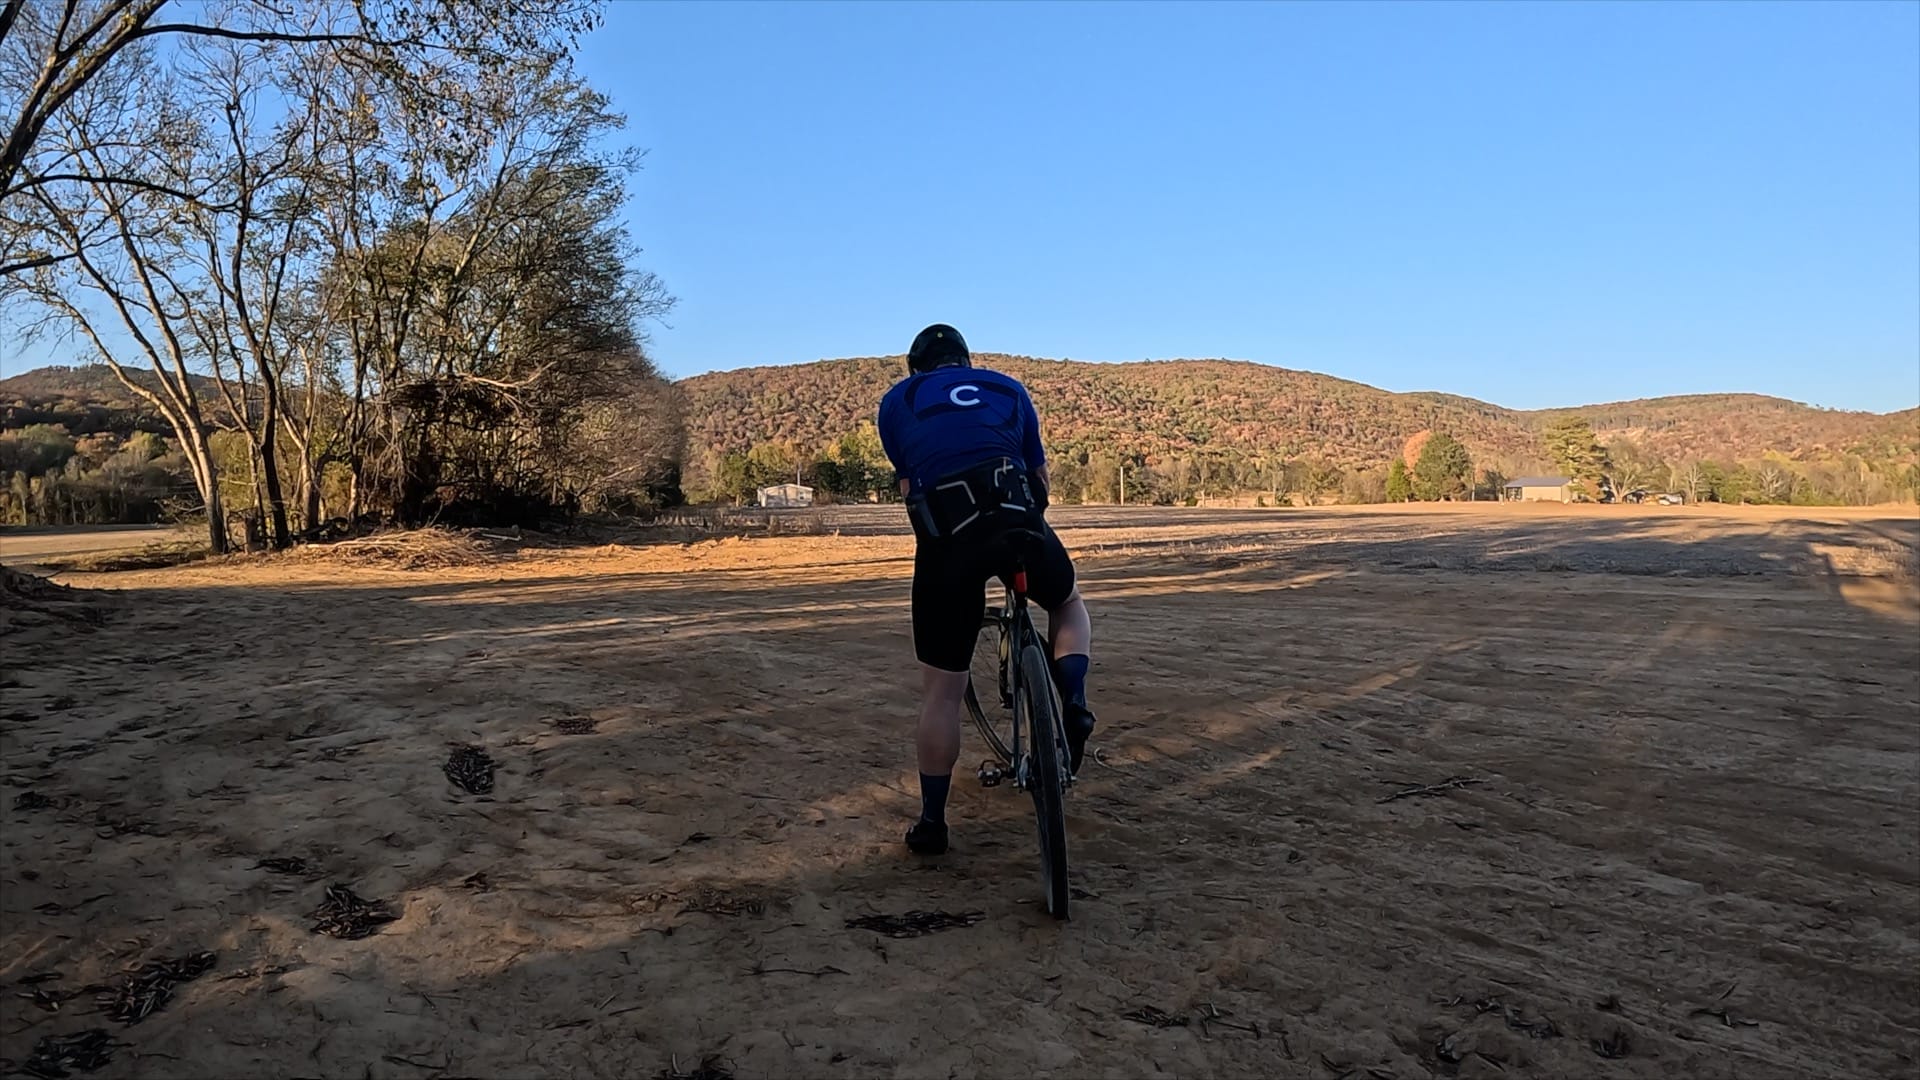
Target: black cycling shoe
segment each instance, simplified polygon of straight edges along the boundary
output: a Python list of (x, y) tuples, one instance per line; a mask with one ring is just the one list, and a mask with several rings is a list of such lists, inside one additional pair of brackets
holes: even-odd
[(918, 820), (906, 833), (906, 843), (910, 850), (917, 854), (928, 855), (938, 855), (946, 853), (949, 847), (949, 835), (948, 828), (945, 824)]
[(1083, 762), (1086, 745), (1096, 722), (1094, 713), (1082, 705), (1067, 702), (1063, 711), (1064, 728), (1070, 753), (1070, 775), (1077, 776)]

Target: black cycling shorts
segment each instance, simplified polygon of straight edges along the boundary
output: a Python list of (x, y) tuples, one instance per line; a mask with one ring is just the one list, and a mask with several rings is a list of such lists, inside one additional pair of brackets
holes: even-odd
[[(986, 604), (986, 583), (1001, 572), (990, 546), (976, 540), (922, 539), (917, 544), (911, 595), (913, 636), (917, 658), (927, 665), (950, 672), (969, 671)], [(1040, 539), (1027, 557), (1028, 595), (1031, 601), (1050, 612), (1066, 603), (1075, 588), (1075, 570), (1070, 557), (1051, 526), (1039, 524)]]

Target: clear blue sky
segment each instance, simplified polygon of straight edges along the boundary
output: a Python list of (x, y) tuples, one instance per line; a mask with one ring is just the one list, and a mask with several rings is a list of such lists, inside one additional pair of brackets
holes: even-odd
[(953, 321), (978, 349), (1090, 360), (1224, 356), (1321, 371), (1398, 390), (1443, 389), (1523, 408), (1673, 393), (1747, 390), (1878, 412), (1920, 404), (1920, 6), (1913, 3), (1453, 4), (674, 4), (613, 1), (607, 25), (586, 40), (582, 68), (630, 116), (629, 140), (649, 152), (632, 197), (632, 232), (680, 304), (653, 336), (653, 352), (669, 374), (901, 351), (925, 322)]

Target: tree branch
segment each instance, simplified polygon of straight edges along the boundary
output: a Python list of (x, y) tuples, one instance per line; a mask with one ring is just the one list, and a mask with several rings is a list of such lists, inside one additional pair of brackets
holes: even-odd
[(124, 27), (135, 32), (160, 9), (165, 0), (142, 0), (140, 8), (127, 15), (135, 0), (117, 0), (103, 7), (95, 21), (68, 47), (59, 46), (77, 6), (70, 1), (53, 43), (55, 51), (49, 56), (33, 89), (0, 150), (0, 196), (13, 193), (13, 179), (49, 120), (131, 40), (124, 34), (110, 39), (98, 53), (88, 57), (55, 85), (54, 78), (77, 57), (81, 48), (113, 18), (125, 14)]
[(44, 255), (9, 264), (0, 264), (0, 279), (14, 274), (57, 264), (76, 258), (74, 253)]
[[(189, 202), (200, 203), (206, 193), (194, 193), (170, 187), (161, 183), (129, 177), (111, 176), (99, 176), (81, 173), (62, 173), (31, 176), (9, 189), (8, 194), (22, 193), (37, 187), (56, 182), (79, 182), (97, 185), (128, 187)], [(222, 211), (233, 209), (233, 203), (221, 204), (204, 204), (209, 210)]]
[(386, 48), (428, 45), (424, 40), (416, 38), (384, 39), (361, 33), (345, 34), (332, 33), (308, 34), (258, 30), (235, 30), (222, 27), (188, 24), (169, 23), (147, 26), (129, 35), (129, 40), (168, 33), (256, 42), (302, 43), (307, 44), (350, 43)]
[(0, 9), (0, 40), (4, 40), (16, 20), (19, 13), (25, 7), (25, 0), (8, 0), (4, 9)]

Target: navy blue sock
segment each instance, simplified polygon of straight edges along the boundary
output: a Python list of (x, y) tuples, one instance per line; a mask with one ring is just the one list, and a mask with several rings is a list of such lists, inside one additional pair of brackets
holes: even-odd
[(1072, 655), (1058, 658), (1054, 662), (1056, 679), (1059, 685), (1062, 701), (1085, 707), (1085, 682), (1089, 667), (1089, 657), (1085, 655)]
[(921, 817), (923, 821), (945, 825), (944, 811), (951, 784), (951, 775), (935, 776), (921, 773), (920, 777), (923, 799), (923, 809)]

